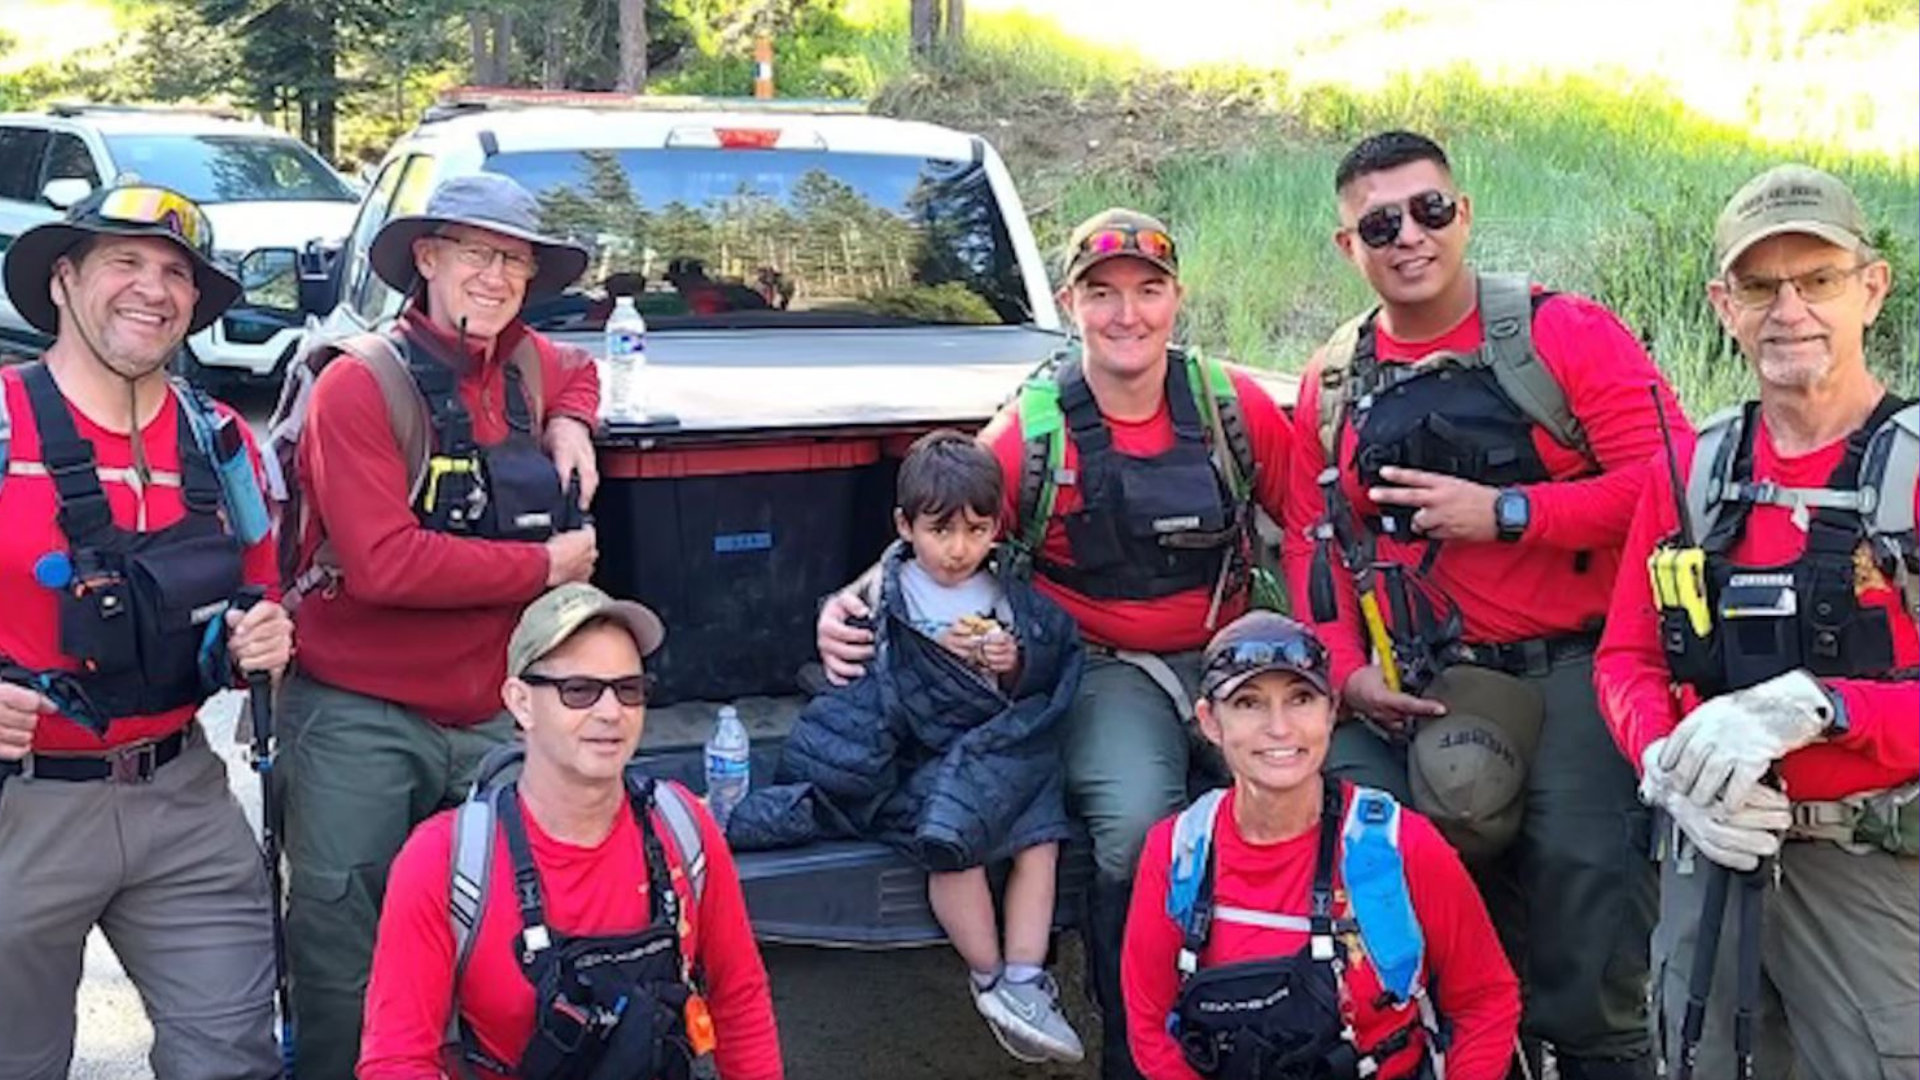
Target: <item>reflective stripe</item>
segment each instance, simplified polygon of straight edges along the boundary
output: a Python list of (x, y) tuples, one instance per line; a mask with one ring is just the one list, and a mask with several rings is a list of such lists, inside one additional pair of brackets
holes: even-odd
[[(163, 470), (150, 470), (144, 483), (135, 468), (96, 466), (95, 473), (103, 483), (118, 483), (138, 491), (147, 486), (168, 487), (180, 487), (183, 481), (180, 473)], [(43, 462), (12, 460), (7, 463), (6, 472), (10, 475), (19, 475), (45, 477), (49, 475)]]
[(1217, 921), (1268, 929), (1306, 933), (1311, 930), (1310, 920), (1305, 916), (1287, 915), (1226, 905), (1216, 905), (1213, 909), (1214, 917)]

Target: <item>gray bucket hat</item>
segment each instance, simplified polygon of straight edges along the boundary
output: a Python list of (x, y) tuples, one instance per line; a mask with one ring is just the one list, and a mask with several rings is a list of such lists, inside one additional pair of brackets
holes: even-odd
[(1414, 808), (1431, 819), (1467, 862), (1479, 862), (1497, 855), (1512, 843), (1524, 818), (1526, 779), (1537, 746), (1544, 717), (1544, 700), (1534, 685), (1500, 671), (1459, 664), (1445, 669), (1423, 695), (1447, 703), (1447, 715), (1419, 721), (1409, 755), (1409, 778)]
[(433, 234), (448, 225), (461, 224), (524, 240), (532, 245), (539, 270), (527, 284), (526, 296), (530, 300), (558, 293), (584, 273), (590, 258), (585, 249), (567, 240), (548, 236), (540, 231), (539, 206), (534, 197), (513, 178), (482, 172), (445, 180), (433, 191), (422, 214), (393, 217), (382, 226), (370, 246), (369, 260), (376, 274), (387, 284), (405, 293), (413, 288), (417, 275), (412, 248), (416, 239)]

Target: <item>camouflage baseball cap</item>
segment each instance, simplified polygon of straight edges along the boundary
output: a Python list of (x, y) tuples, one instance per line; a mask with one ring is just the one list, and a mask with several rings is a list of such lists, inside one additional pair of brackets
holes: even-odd
[(1328, 651), (1308, 627), (1284, 615), (1264, 609), (1248, 612), (1219, 630), (1204, 649), (1200, 689), (1208, 700), (1222, 700), (1247, 681), (1262, 672), (1276, 671), (1291, 673), (1303, 679), (1322, 695), (1330, 695)]
[(524, 673), (531, 665), (561, 645), (588, 622), (596, 618), (608, 618), (627, 629), (643, 657), (657, 651), (666, 634), (660, 619), (646, 607), (631, 600), (615, 600), (597, 587), (579, 581), (556, 586), (532, 602), (522, 614), (510, 638), (507, 653), (507, 675), (516, 677)]
[(1522, 821), (1527, 773), (1537, 745), (1544, 713), (1544, 701), (1535, 686), (1504, 673), (1481, 667), (1456, 665), (1445, 670), (1426, 691), (1425, 696), (1447, 703), (1447, 715), (1419, 721), (1408, 759), (1413, 806), (1433, 822), (1466, 860), (1477, 861), (1499, 854), (1514, 840)]
[(1765, 238), (1788, 233), (1806, 233), (1852, 251), (1867, 245), (1868, 226), (1859, 203), (1845, 182), (1826, 172), (1803, 164), (1782, 164), (1750, 180), (1730, 199), (1715, 222), (1715, 263), (1722, 274), (1748, 249)]
[(1099, 212), (1080, 223), (1069, 235), (1063, 268), (1063, 281), (1070, 286), (1093, 267), (1114, 258), (1123, 257), (1137, 258), (1156, 266), (1170, 276), (1178, 277), (1178, 258), (1171, 232), (1160, 220), (1141, 212), (1115, 207)]

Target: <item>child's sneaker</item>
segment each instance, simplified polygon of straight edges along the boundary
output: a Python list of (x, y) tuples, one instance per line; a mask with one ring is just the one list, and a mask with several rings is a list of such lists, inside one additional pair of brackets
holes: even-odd
[(975, 989), (975, 1004), (1005, 1050), (1018, 1060), (1029, 1063), (1050, 1060), (1076, 1064), (1085, 1057), (1081, 1040), (1068, 1022), (1060, 1005), (1057, 986), (1049, 973), (1043, 972), (1038, 978), (1025, 982), (1014, 982), (1002, 977), (985, 991)]

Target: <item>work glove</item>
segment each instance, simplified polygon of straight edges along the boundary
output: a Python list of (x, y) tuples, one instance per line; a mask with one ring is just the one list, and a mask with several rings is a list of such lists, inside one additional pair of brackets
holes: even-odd
[(1752, 784), (1742, 804), (1722, 802), (1709, 807), (1696, 804), (1675, 781), (1675, 776), (1659, 763), (1670, 742), (1664, 738), (1652, 743), (1643, 754), (1643, 773), (1640, 789), (1641, 801), (1667, 812), (1699, 853), (1715, 863), (1736, 871), (1755, 871), (1762, 860), (1778, 853), (1785, 830), (1791, 825), (1790, 803), (1783, 793), (1765, 784)]
[(1834, 706), (1823, 687), (1806, 671), (1797, 669), (1754, 686), (1710, 699), (1690, 712), (1667, 740), (1659, 761), (1674, 786), (1686, 793), (1696, 805), (1705, 807), (1718, 799), (1733, 807), (1743, 806), (1750, 790), (1780, 758), (1818, 739), (1834, 719)]

